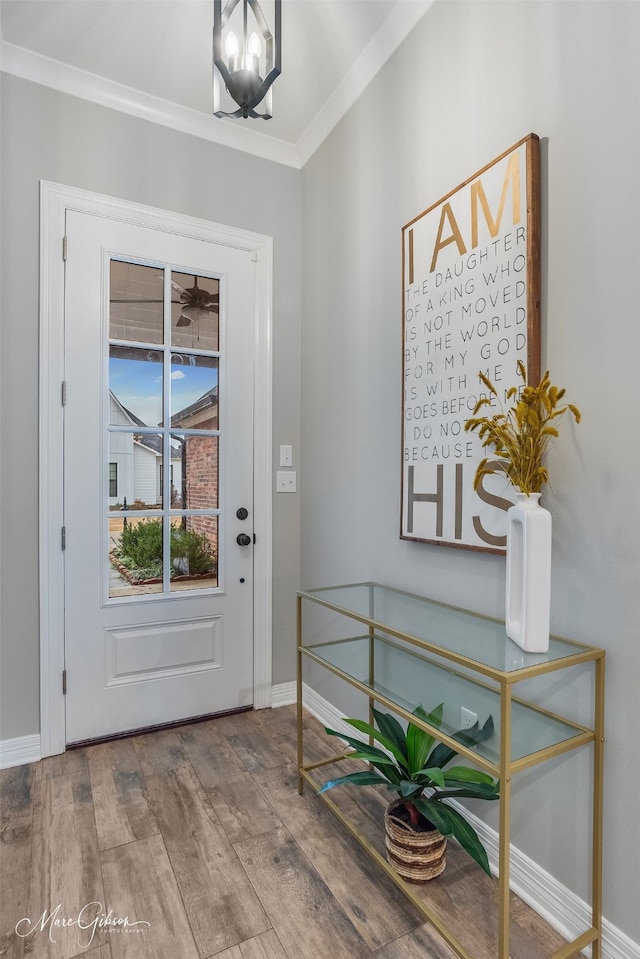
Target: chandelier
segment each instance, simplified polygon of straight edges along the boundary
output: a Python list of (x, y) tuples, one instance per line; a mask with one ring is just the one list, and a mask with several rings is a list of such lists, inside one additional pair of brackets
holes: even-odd
[[(214, 0), (213, 53), (213, 112), (216, 117), (251, 118), (271, 119), (272, 115), (272, 84), (281, 71), (281, 0), (274, 0), (274, 25), (272, 31), (268, 25), (261, 7), (257, 0), (229, 0), (223, 5), (223, 0)], [(225, 111), (223, 106), (224, 89), (238, 108)], [(262, 105), (264, 112), (260, 113), (257, 108)]]

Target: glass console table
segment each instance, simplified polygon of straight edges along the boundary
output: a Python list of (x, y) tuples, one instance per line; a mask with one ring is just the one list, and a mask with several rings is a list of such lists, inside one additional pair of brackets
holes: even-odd
[[(304, 763), (302, 692), (303, 661), (311, 660), (368, 696), (369, 705), (381, 704), (405, 720), (409, 719), (458, 751), (467, 760), (500, 780), (500, 803), (497, 895), (498, 919), (497, 959), (509, 958), (509, 886), (512, 777), (519, 772), (587, 744), (593, 747), (592, 846), (591, 864), (592, 926), (548, 959), (568, 959), (590, 945), (592, 959), (601, 958), (603, 770), (605, 650), (551, 636), (548, 653), (525, 653), (507, 637), (502, 622), (378, 584), (363, 583), (298, 592), (297, 683), (299, 792), (307, 781), (317, 792), (320, 787), (311, 770), (345, 759), (345, 753), (314, 763)], [(514, 695), (515, 686), (522, 681), (584, 664), (592, 664), (595, 672), (592, 725), (584, 726)], [(383, 857), (338, 808), (326, 792), (320, 796), (418, 909), (428, 918), (462, 959), (474, 959), (415, 888), (401, 879)], [(493, 715), (496, 729), (491, 739), (470, 750), (450, 738), (461, 726), (462, 707), (468, 717)], [(430, 708), (444, 701), (442, 728), (435, 729), (411, 715), (418, 703)], [(319, 617), (312, 641), (305, 641), (305, 614)]]

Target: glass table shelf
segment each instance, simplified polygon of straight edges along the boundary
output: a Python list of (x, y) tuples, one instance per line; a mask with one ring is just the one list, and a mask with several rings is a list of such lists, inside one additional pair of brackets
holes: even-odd
[[(464, 704), (476, 714), (482, 726), (490, 716), (494, 722), (494, 732), (490, 739), (476, 747), (469, 756), (484, 758), (495, 776), (499, 773), (500, 753), (500, 691), (488, 686), (384, 637), (366, 635), (304, 647), (304, 654), (318, 661), (381, 703), (412, 713), (417, 705), (422, 705), (427, 713), (440, 703), (444, 703), (443, 718), (440, 733), (451, 736), (460, 729), (460, 705)], [(524, 765), (534, 765), (539, 755), (551, 747), (558, 747), (559, 751), (573, 748), (593, 739), (593, 732), (514, 698), (511, 709), (511, 754), (512, 772)]]
[(300, 591), (299, 595), (366, 624), (380, 632), (384, 632), (420, 646), (456, 663), (464, 665), (500, 681), (513, 682), (541, 673), (557, 669), (561, 662), (564, 667), (600, 657), (602, 650), (552, 635), (547, 653), (526, 653), (507, 637), (503, 622), (419, 596), (375, 583), (357, 584)]
[[(328, 671), (366, 696), (370, 706), (389, 709), (407, 722), (418, 704), (428, 712), (443, 703), (443, 720), (438, 730), (413, 717), (413, 721), (476, 765), (500, 779), (499, 803), (496, 958), (509, 959), (510, 899), (511, 802), (514, 774), (580, 747), (592, 748), (591, 901), (591, 925), (548, 959), (566, 959), (591, 945), (593, 959), (601, 958), (604, 707), (605, 650), (551, 635), (547, 653), (526, 653), (508, 638), (501, 621), (373, 582), (298, 591), (297, 680), (298, 791), (308, 783), (403, 892), (437, 929), (461, 959), (473, 958), (432, 907), (414, 896), (410, 887), (374, 849), (351, 819), (339, 811), (310, 774), (318, 767), (338, 762), (344, 754), (308, 764), (304, 763), (303, 664)], [(586, 703), (578, 703), (570, 682), (560, 677), (547, 684), (545, 676), (577, 667), (593, 670), (592, 723), (586, 727), (552, 711), (529, 699), (536, 685), (523, 682), (544, 676), (543, 702), (553, 701), (553, 691), (562, 688), (562, 708), (581, 714)], [(472, 749), (451, 738), (463, 727), (463, 711), (476, 717), (482, 727), (491, 716), (495, 728), (490, 738)]]

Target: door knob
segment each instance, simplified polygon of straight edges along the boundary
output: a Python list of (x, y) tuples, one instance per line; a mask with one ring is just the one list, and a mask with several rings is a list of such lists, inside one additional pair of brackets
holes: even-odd
[(236, 538), (236, 542), (241, 546), (246, 546), (250, 545), (251, 541), (251, 537), (245, 533), (240, 533)]
[(241, 507), (237, 509), (236, 515), (239, 520), (246, 520), (248, 516), (248, 511), (245, 507)]

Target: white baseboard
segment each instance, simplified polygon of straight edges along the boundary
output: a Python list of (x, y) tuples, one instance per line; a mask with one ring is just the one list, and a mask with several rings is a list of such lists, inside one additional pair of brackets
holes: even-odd
[[(511, 851), (510, 882), (511, 889), (568, 940), (574, 939), (591, 926), (591, 910), (589, 905), (569, 890), (517, 848), (512, 846)], [(358, 737), (357, 732), (343, 721), (342, 714), (330, 703), (304, 683), (303, 690), (304, 707), (324, 725), (348, 735)], [(604, 918), (603, 923), (602, 959), (640, 959), (640, 944), (633, 941)], [(497, 875), (498, 853), (498, 833), (465, 809), (465, 814), (472, 823), (487, 851), (492, 872)]]
[[(510, 888), (550, 924), (555, 929), (568, 940), (574, 939), (591, 926), (591, 909), (589, 905), (563, 885), (520, 850), (511, 846)], [(603, 918), (602, 943), (602, 959), (640, 959), (640, 944), (636, 943)], [(466, 809), (465, 816), (473, 825), (487, 851), (492, 873), (498, 874), (498, 834)], [(590, 955), (590, 948), (585, 951), (585, 955)]]
[(0, 769), (3, 769), (38, 761), (41, 759), (41, 753), (40, 734), (25, 736), (0, 741)]
[(297, 694), (296, 681), (292, 681), (286, 683), (278, 684), (272, 686), (272, 700), (271, 704), (273, 708), (294, 704), (297, 698)]

